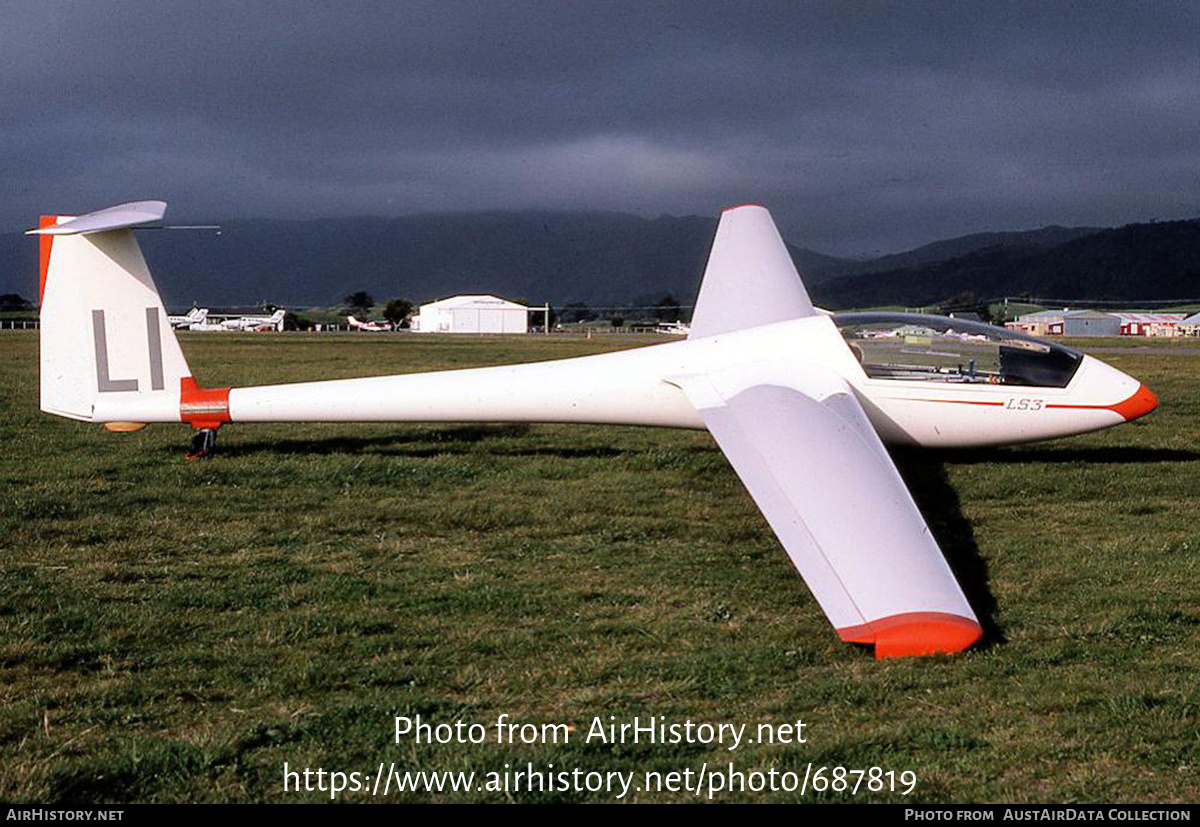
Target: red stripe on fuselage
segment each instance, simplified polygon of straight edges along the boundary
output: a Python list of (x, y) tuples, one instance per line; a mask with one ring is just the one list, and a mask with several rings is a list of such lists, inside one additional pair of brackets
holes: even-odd
[(915, 398), (897, 398), (903, 401), (915, 401), (936, 403), (953, 404), (981, 405), (986, 406), (1002, 406), (1004, 401), (987, 401), (967, 400), (945, 399)]
[(1052, 408), (1092, 410), (1108, 410), (1120, 415), (1128, 422), (1154, 411), (1158, 404), (1157, 396), (1148, 388), (1144, 385), (1139, 385), (1139, 389), (1129, 397), (1119, 403), (1111, 405), (1091, 405), (1049, 404), (1045, 407)]
[[(1116, 413), (1128, 421), (1141, 417), (1155, 410), (1158, 404), (1157, 396), (1144, 385), (1140, 385), (1135, 393), (1118, 403), (1105, 405), (1050, 403), (1045, 405), (1045, 409), (1089, 410), (1104, 410)], [(913, 401), (948, 404), (957, 404), (991, 406), (1004, 406), (1004, 401), (989, 401), (949, 399), (913, 398), (899, 397), (900, 401)]]

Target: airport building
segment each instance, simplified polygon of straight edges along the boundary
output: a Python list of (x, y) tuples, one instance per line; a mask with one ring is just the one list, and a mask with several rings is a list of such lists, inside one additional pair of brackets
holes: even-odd
[(1156, 313), (1119, 312), (1115, 313), (1121, 320), (1121, 334), (1139, 336), (1174, 336), (1180, 334), (1176, 327), (1185, 320), (1186, 314), (1180, 313)]
[(412, 325), (413, 332), (430, 333), (526, 333), (528, 329), (528, 310), (526, 306), (490, 295), (459, 295), (421, 305)]
[(1176, 326), (1177, 335), (1193, 337), (1200, 336), (1200, 313), (1195, 313), (1178, 322)]
[(1047, 310), (1023, 315), (1014, 321), (1007, 323), (1006, 327), (1036, 336), (1060, 335), (1067, 336), (1116, 336), (1122, 333), (1122, 322), (1118, 315), (1094, 310), (1072, 310), (1065, 308), (1061, 310)]

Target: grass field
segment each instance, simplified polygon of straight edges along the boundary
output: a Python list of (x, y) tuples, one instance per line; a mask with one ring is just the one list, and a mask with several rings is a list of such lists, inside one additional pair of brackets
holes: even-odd
[[(392, 762), (407, 769), (499, 769), (505, 762), (605, 770), (678, 770), (733, 761), (743, 771), (822, 764), (916, 771), (920, 802), (1196, 801), (1200, 567), (1197, 552), (1197, 351), (1105, 353), (1102, 358), (1145, 381), (1162, 399), (1158, 412), (1133, 424), (1055, 443), (963, 453), (901, 453), (896, 460), (989, 631), (983, 646), (958, 657), (875, 662), (867, 650), (840, 644), (708, 434), (614, 427), (333, 425), (227, 426), (213, 461), (184, 463), (185, 426), (157, 426), (125, 436), (38, 413), (36, 334), (0, 332), (0, 470), (0, 800), (18, 802), (321, 800), (321, 794), (283, 794), (282, 764), (361, 771)], [(223, 386), (558, 358), (631, 345), (629, 341), (192, 334), (182, 344), (201, 382)], [(558, 747), (392, 745), (392, 716), (416, 713), (434, 721), (493, 721), (502, 712), (521, 722), (587, 724), (593, 716), (661, 715), (672, 721), (808, 723), (806, 745), (721, 747), (572, 744)], [(473, 793), (411, 799), (505, 800), (506, 795)], [(543, 795), (520, 800), (609, 800), (608, 795)], [(693, 800), (691, 795), (663, 793), (638, 800)]]

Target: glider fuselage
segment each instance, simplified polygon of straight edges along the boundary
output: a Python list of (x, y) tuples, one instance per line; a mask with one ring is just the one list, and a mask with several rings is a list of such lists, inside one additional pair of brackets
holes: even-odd
[[(234, 422), (343, 421), (544, 422), (636, 425), (703, 429), (704, 424), (673, 378), (761, 362), (822, 367), (842, 376), (853, 389), (884, 442), (935, 447), (1000, 445), (1060, 437), (1117, 425), (1154, 408), (1139, 382), (1094, 358), (1083, 355), (1065, 387), (1001, 384), (992, 377), (972, 381), (963, 373), (927, 373), (925, 378), (872, 378), (861, 365), (831, 317), (815, 316), (704, 338), (565, 360), (462, 370), (231, 389), (228, 399), (228, 417)], [(122, 402), (121, 417), (130, 417), (128, 402)]]

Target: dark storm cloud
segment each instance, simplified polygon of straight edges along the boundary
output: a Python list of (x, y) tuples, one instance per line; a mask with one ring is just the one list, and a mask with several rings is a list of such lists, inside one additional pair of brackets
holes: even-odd
[(833, 252), (887, 250), (973, 230), (1032, 227), (1051, 222), (1104, 224), (1195, 214), (1198, 171), (1197, 7), (1189, 3), (545, 3), (184, 3), (54, 4), (17, 2), (0, 6), (0, 154), (6, 190), (0, 217), (7, 230), (25, 226), (38, 211), (92, 208), (130, 197), (165, 197), (175, 218), (219, 219), (251, 215), (346, 215), (522, 207), (552, 207), (711, 214), (730, 201), (768, 202), (792, 241)]

